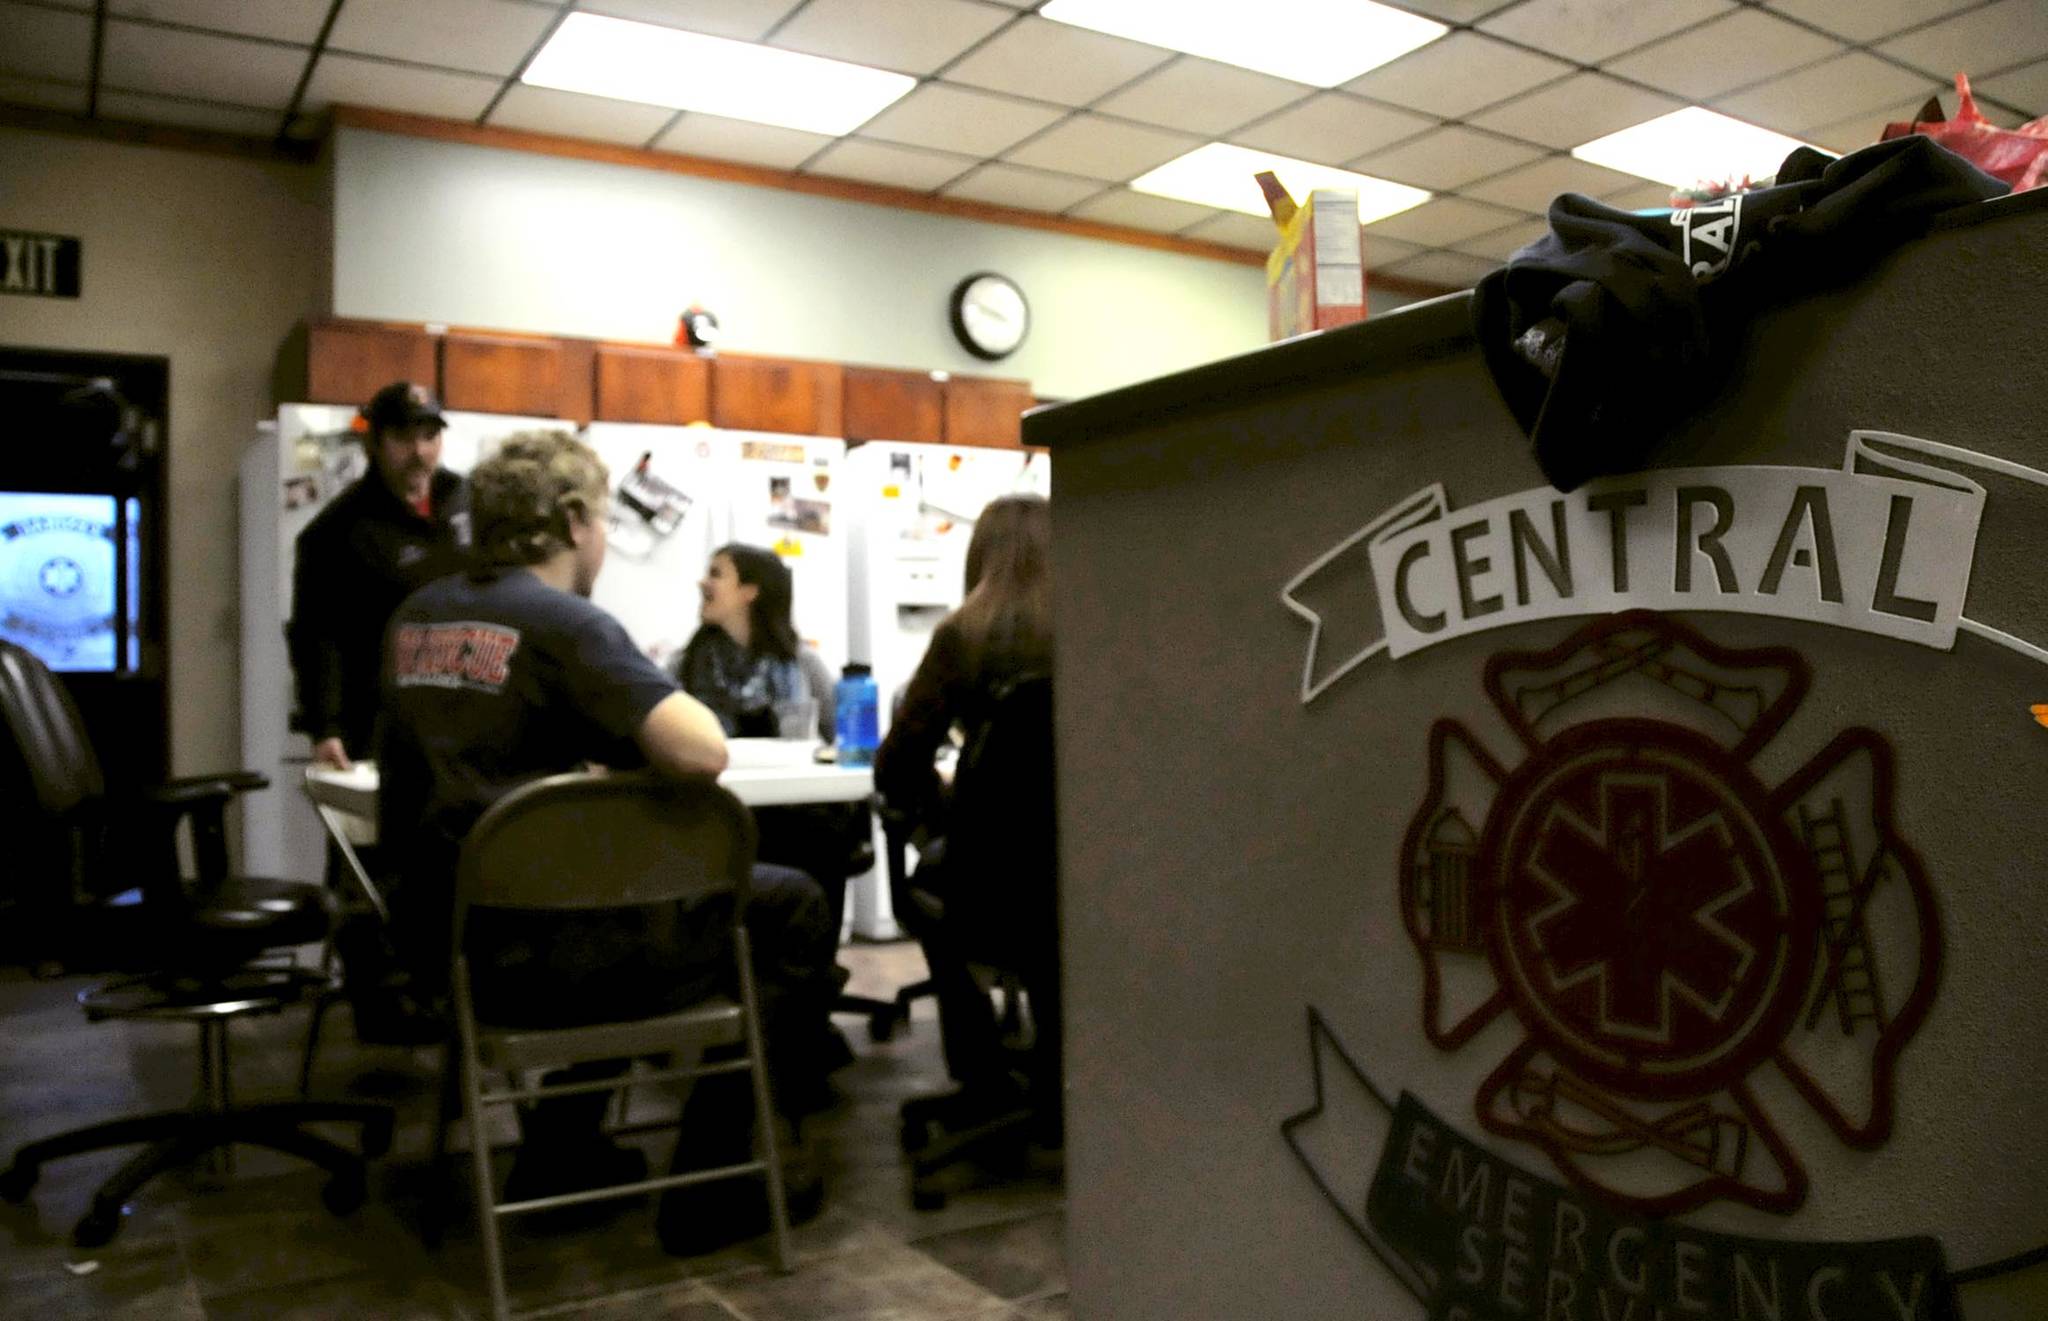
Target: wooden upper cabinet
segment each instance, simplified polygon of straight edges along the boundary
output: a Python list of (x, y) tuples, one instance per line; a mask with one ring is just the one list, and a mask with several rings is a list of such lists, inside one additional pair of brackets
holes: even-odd
[(391, 325), (376, 322), (333, 319), (312, 322), (307, 328), (306, 402), (363, 406), (381, 387), (402, 379), (434, 389), (438, 386), (436, 343), (421, 326)]
[(679, 425), (710, 419), (710, 361), (694, 352), (643, 345), (599, 344), (595, 348), (595, 419), (606, 421)]
[(847, 366), (844, 377), (843, 414), (844, 436), (849, 441), (884, 440), (937, 443), (943, 440), (943, 386), (927, 372)]
[(944, 386), (944, 441), (949, 444), (1021, 448), (1021, 415), (1034, 405), (1034, 397), (1028, 383), (1016, 380), (953, 376)]
[(711, 419), (715, 427), (832, 436), (842, 436), (843, 367), (834, 363), (721, 354), (711, 362)]
[(565, 364), (564, 346), (557, 340), (451, 332), (445, 338), (443, 357), (443, 404), (455, 410), (548, 417), (565, 417), (563, 406), (565, 375), (573, 382), (573, 364)]

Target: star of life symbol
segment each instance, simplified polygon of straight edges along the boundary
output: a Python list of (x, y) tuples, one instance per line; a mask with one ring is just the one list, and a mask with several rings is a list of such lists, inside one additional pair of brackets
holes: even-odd
[(1891, 1135), (1893, 1066), (1929, 1009), (1937, 979), (1941, 943), (1933, 895), (1914, 852), (1891, 828), (1891, 748), (1871, 729), (1844, 729), (1780, 784), (1766, 783), (1751, 763), (1798, 709), (1809, 679), (1804, 659), (1784, 648), (1726, 650), (1666, 616), (1636, 611), (1597, 620), (1551, 651), (1500, 653), (1487, 664), (1483, 686), (1525, 753), (1518, 765), (1501, 761), (1461, 722), (1440, 719), (1430, 733), (1430, 786), (1402, 844), (1403, 921), (1424, 965), (1424, 1031), (1441, 1050), (1458, 1051), (1495, 1022), (1513, 1021), (1521, 1039), (1481, 1082), (1473, 1102), (1484, 1129), (1540, 1148), (1568, 1180), (1628, 1210), (1663, 1217), (1722, 1199), (1789, 1214), (1810, 1190), (1803, 1163), (1753, 1086), (1758, 1072), (1776, 1073), (1847, 1147), (1880, 1147)]
[(76, 560), (62, 555), (46, 560), (39, 570), (38, 579), (44, 591), (53, 597), (68, 597), (76, 594), (84, 583), (84, 571)]

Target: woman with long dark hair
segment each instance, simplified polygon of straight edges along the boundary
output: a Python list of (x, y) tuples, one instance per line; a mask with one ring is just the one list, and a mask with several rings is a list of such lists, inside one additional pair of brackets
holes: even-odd
[(963, 603), (939, 624), (874, 760), (875, 785), (894, 809), (907, 813), (933, 834), (943, 833), (943, 791), (934, 758), (956, 726), (969, 732), (980, 723), (990, 694), (1005, 682), (1026, 674), (1050, 672), (1051, 655), (1049, 503), (1038, 495), (1012, 495), (992, 501), (977, 520), (966, 558)]
[[(946, 793), (934, 757), (957, 728), (969, 739), (986, 722), (996, 695), (1016, 679), (1051, 673), (1049, 504), (1043, 497), (1017, 494), (993, 501), (978, 518), (967, 556), (964, 602), (938, 626), (874, 761), (875, 784), (887, 804), (913, 820), (921, 854), (917, 872), (896, 916), (922, 945), (939, 1002), (943, 1046), (949, 1071), (962, 1090), (950, 1103), (965, 1107), (964, 1116), (1012, 1104), (1021, 1093), (987, 996), (973, 978), (957, 932), (939, 914), (957, 885), (973, 884), (973, 876), (953, 876), (946, 863)], [(1046, 1014), (1039, 1030), (1057, 1056), (1056, 988), (1041, 984), (1033, 1000), (1033, 1015)]]
[(700, 587), (700, 625), (678, 660), (677, 677), (685, 690), (712, 710), (730, 737), (776, 737), (784, 734), (783, 717), (807, 700), (814, 703), (817, 736), (829, 742), (834, 730), (833, 681), (821, 658), (800, 642), (793, 621), (793, 581), (789, 568), (770, 550), (734, 542), (715, 551)]

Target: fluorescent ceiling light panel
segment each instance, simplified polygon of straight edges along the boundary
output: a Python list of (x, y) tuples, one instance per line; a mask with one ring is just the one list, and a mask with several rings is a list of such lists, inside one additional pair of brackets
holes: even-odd
[(578, 12), (568, 16), (530, 64), (520, 81), (539, 86), (830, 135), (849, 133), (917, 85), (913, 77), (835, 60), (644, 23)]
[(1759, 179), (1774, 175), (1788, 154), (1806, 143), (1694, 105), (1615, 132), (1573, 148), (1572, 155), (1578, 159), (1676, 187), (1689, 187), (1704, 181)]
[(1449, 29), (1443, 24), (1366, 0), (1195, 0), (1051, 0), (1038, 11), (1041, 17), (1261, 72), (1318, 87), (1334, 87), (1439, 38)]
[(1357, 192), (1360, 224), (1370, 224), (1431, 200), (1431, 192), (1362, 174), (1223, 143), (1210, 143), (1157, 167), (1128, 185), (1135, 191), (1263, 217), (1271, 215), (1255, 174), (1270, 169), (1297, 202), (1305, 201), (1313, 189), (1338, 189)]

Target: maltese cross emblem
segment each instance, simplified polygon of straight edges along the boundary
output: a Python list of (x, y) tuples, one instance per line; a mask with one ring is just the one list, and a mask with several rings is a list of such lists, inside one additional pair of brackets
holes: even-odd
[(1804, 1164), (1761, 1099), (1756, 1075), (1774, 1073), (1847, 1147), (1879, 1147), (1891, 1135), (1895, 1062), (1927, 1014), (1937, 981), (1941, 942), (1934, 896), (1915, 853), (1892, 829), (1892, 751), (1882, 736), (1866, 727), (1843, 730), (1776, 784), (1753, 764), (1798, 709), (1811, 679), (1804, 659), (1786, 648), (1728, 650), (1663, 615), (1635, 612), (1597, 620), (1551, 651), (1499, 653), (1486, 664), (1483, 689), (1521, 746), (1517, 764), (1502, 760), (1464, 723), (1439, 719), (1430, 733), (1430, 787), (1404, 838), (1400, 892), (1404, 925), (1423, 963), (1423, 1028), (1436, 1047), (1457, 1052), (1498, 1021), (1512, 1022), (1519, 1038), (1480, 1083), (1474, 1102), (1483, 1128), (1539, 1148), (1568, 1180), (1636, 1213), (1664, 1216), (1724, 1200), (1789, 1214), (1810, 1191)]

